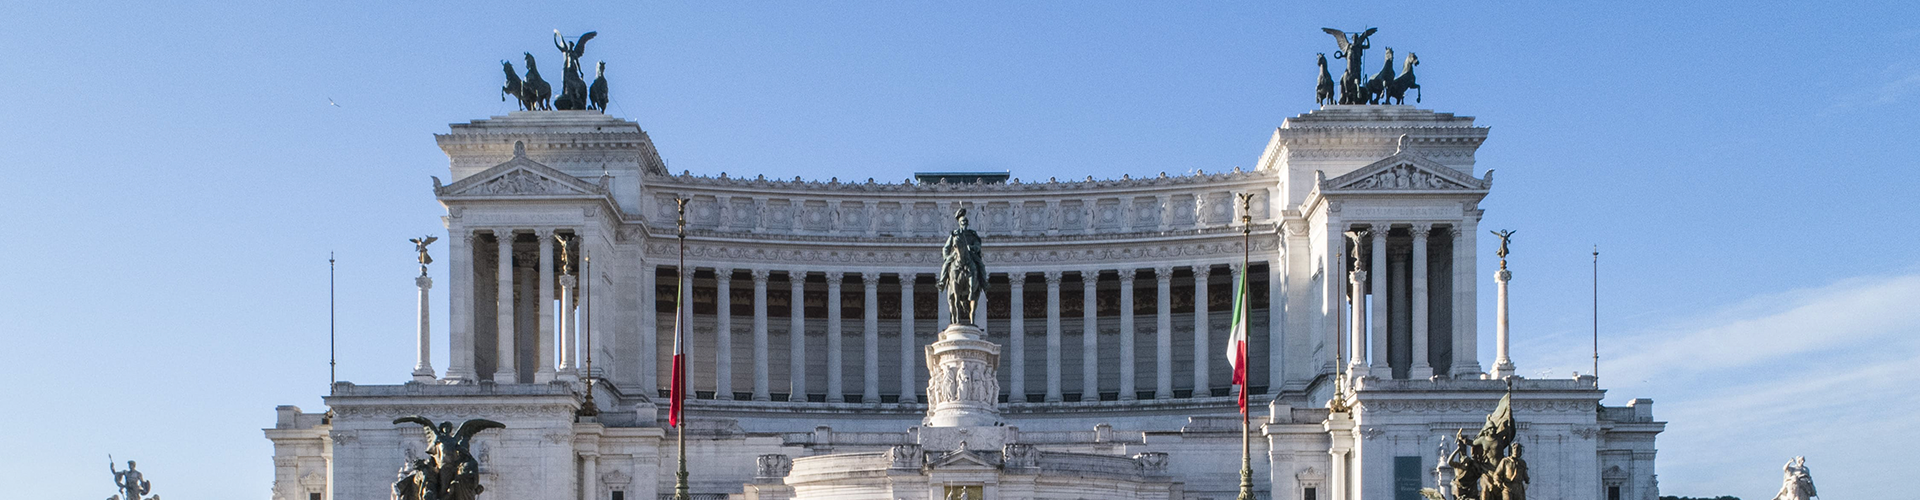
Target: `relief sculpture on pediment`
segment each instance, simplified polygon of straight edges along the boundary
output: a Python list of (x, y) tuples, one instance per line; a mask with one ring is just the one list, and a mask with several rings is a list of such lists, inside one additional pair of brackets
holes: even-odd
[(474, 188), (472, 193), (477, 194), (567, 194), (570, 190), (561, 186), (554, 180), (522, 170), (516, 170), (488, 181)]

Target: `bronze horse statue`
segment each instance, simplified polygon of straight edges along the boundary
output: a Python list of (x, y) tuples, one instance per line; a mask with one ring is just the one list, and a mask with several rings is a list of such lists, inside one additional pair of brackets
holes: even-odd
[(1316, 103), (1321, 106), (1337, 103), (1335, 92), (1335, 85), (1328, 68), (1327, 60), (1324, 53), (1320, 53), (1317, 58), (1320, 71), (1320, 76), (1316, 88)]
[(1353, 34), (1350, 40), (1344, 31), (1332, 28), (1323, 28), (1324, 31), (1334, 37), (1339, 48), (1334, 54), (1335, 58), (1347, 58), (1347, 67), (1340, 80), (1341, 89), (1340, 104), (1368, 104), (1370, 100), (1362, 81), (1365, 78), (1362, 59), (1364, 50), (1371, 47), (1369, 37), (1376, 32), (1378, 28), (1370, 28), (1362, 32)]
[(506, 79), (506, 83), (501, 90), (503, 102), (509, 94), (514, 97), (524, 111), (532, 109), (524, 93), (524, 84), (509, 61), (501, 61)]
[(1366, 83), (1366, 93), (1368, 97), (1368, 104), (1383, 104), (1385, 100), (1383, 96), (1390, 85), (1396, 78), (1392, 66), (1394, 55), (1392, 47), (1384, 48), (1385, 57), (1381, 70)]
[(608, 99), (608, 85), (605, 76), (605, 63), (602, 61), (597, 64), (597, 76), (589, 88), (589, 109), (593, 109), (605, 112)]
[(539, 75), (534, 57), (529, 53), (525, 53), (525, 59), (527, 70), (522, 89), (523, 95), (522, 99), (523, 103), (530, 101), (535, 105), (525, 106), (530, 110), (536, 109), (547, 110), (553, 109), (547, 100), (551, 97), (551, 86)]
[(1414, 72), (1414, 67), (1420, 64), (1416, 54), (1409, 52), (1406, 57), (1399, 76), (1388, 82), (1380, 99), (1380, 104), (1387, 104), (1389, 100), (1395, 101), (1391, 104), (1404, 104), (1404, 94), (1408, 89), (1416, 90), (1416, 103), (1420, 102), (1421, 98), (1420, 87), (1417, 83)]

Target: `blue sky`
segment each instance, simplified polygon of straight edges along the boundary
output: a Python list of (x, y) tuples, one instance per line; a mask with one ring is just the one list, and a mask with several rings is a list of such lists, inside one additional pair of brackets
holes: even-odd
[[(1905, 492), (1895, 479), (1920, 473), (1909, 451), (1920, 447), (1920, 398), (1908, 383), (1920, 354), (1920, 216), (1914, 140), (1920, 136), (1920, 10), (1903, 3), (1676, 4), (1672, 2), (1350, 3), (944, 3), (524, 4), (14, 2), (0, 6), (3, 171), (0, 285), (0, 376), (0, 498), (99, 498), (112, 494), (105, 457), (140, 460), (163, 496), (213, 499), (263, 498), (271, 481), (270, 445), (261, 435), (278, 403), (317, 409), (326, 384), (327, 253), (338, 253), (340, 379), (364, 383), (399, 383), (411, 368), (412, 236), (443, 233), (427, 175), (445, 175), (446, 161), (430, 137), (448, 124), (502, 113), (498, 60), (553, 56), (550, 31), (598, 31), (586, 59), (607, 61), (615, 114), (641, 122), (674, 169), (709, 174), (901, 179), (919, 170), (1008, 170), (1025, 179), (1137, 176), (1250, 166), (1280, 121), (1312, 108), (1313, 54), (1333, 50), (1321, 27), (1381, 27), (1374, 46), (1419, 53), (1426, 108), (1472, 116), (1493, 129), (1478, 166), (1500, 170), (1482, 227), (1514, 229), (1514, 355), (1524, 375), (1560, 377), (1589, 369), (1591, 247), (1601, 246), (1602, 381), (1610, 404), (1651, 396), (1670, 429), (1660, 437), (1660, 479), (1664, 494), (1766, 498), (1779, 486), (1779, 464), (1805, 454), (1822, 491), (1831, 497), (1888, 498)], [(443, 290), (436, 290), (436, 332), (445, 332)]]

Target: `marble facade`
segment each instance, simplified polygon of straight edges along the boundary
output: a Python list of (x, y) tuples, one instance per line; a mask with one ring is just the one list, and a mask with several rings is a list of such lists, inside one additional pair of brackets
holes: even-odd
[[(445, 207), (450, 273), (437, 294), (449, 304), (448, 361), (439, 374), (424, 358), (386, 385), (337, 384), (326, 400), (332, 416), (283, 406), (268, 436), (275, 444), (276, 500), (383, 497), (402, 459), (423, 440), (418, 430), (389, 424), (399, 414), (418, 413), (439, 421), (483, 417), (508, 423), (508, 430), (479, 438), (488, 493), (516, 499), (655, 499), (672, 492), (674, 445), (664, 421), (676, 290), (690, 290), (688, 440), (695, 497), (779, 498), (804, 489), (805, 477), (762, 477), (782, 464), (798, 475), (834, 465), (889, 468), (860, 461), (928, 441), (926, 348), (947, 325), (933, 277), (953, 210), (967, 207), (986, 244), (989, 289), (978, 312), (984, 339), (998, 345), (999, 444), (973, 458), (1004, 470), (1008, 445), (1029, 446), (1034, 456), (1102, 455), (1162, 466), (1176, 486), (1138, 498), (1229, 498), (1238, 487), (1239, 429), (1227, 362), (1213, 359), (1230, 328), (1233, 280), (1251, 272), (1250, 385), (1266, 415), (1255, 444), (1255, 489), (1270, 499), (1394, 498), (1396, 473), (1417, 458), (1431, 487), (1437, 446), (1459, 427), (1474, 428), (1505, 387), (1480, 363), (1478, 289), (1494, 277), (1477, 269), (1479, 203), (1492, 189), (1492, 172), (1476, 174), (1474, 155), (1489, 131), (1465, 117), (1404, 106), (1330, 105), (1283, 121), (1252, 169), (1151, 177), (964, 184), (790, 179), (669, 172), (638, 123), (587, 111), (525, 111), (455, 125), (436, 138), (450, 159), (449, 183), (435, 179), (434, 194)], [(1517, 380), (1521, 437), (1535, 463), (1537, 496), (1602, 499), (1610, 486), (1634, 500), (1654, 498), (1654, 438), (1663, 428), (1644, 399), (1624, 408), (1601, 407), (1597, 380)], [(674, 198), (689, 198), (686, 269), (675, 266)], [(1328, 414), (1338, 372), (1353, 375), (1352, 413)], [(1251, 192), (1252, 241), (1244, 250), (1234, 194)], [(574, 419), (590, 376), (601, 416)], [(996, 486), (989, 498), (1051, 497), (1030, 486)], [(573, 237), (562, 256), (554, 235)]]

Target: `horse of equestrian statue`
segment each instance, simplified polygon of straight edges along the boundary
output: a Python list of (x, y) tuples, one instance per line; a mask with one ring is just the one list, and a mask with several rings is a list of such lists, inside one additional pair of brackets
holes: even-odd
[(1317, 105), (1323, 106), (1337, 103), (1335, 92), (1335, 85), (1328, 68), (1328, 64), (1324, 53), (1320, 53), (1317, 58), (1320, 74), (1316, 89), (1316, 101)]
[(525, 61), (528, 69), (522, 86), (523, 102), (532, 101), (532, 105), (522, 104), (528, 109), (550, 110), (552, 108), (548, 101), (552, 93), (550, 84), (543, 79), (538, 72), (534, 57), (529, 53), (525, 53)]
[(1368, 97), (1368, 104), (1383, 104), (1385, 99), (1383, 97), (1387, 88), (1396, 77), (1392, 67), (1394, 54), (1392, 47), (1384, 48), (1385, 57), (1381, 70), (1366, 83), (1366, 93)]
[(1399, 76), (1393, 79), (1387, 84), (1383, 94), (1380, 99), (1380, 104), (1388, 104), (1389, 99), (1394, 104), (1404, 104), (1404, 93), (1410, 89), (1416, 91), (1416, 103), (1421, 101), (1420, 87), (1417, 83), (1414, 71), (1414, 67), (1420, 63), (1416, 54), (1409, 52), (1406, 57)]

